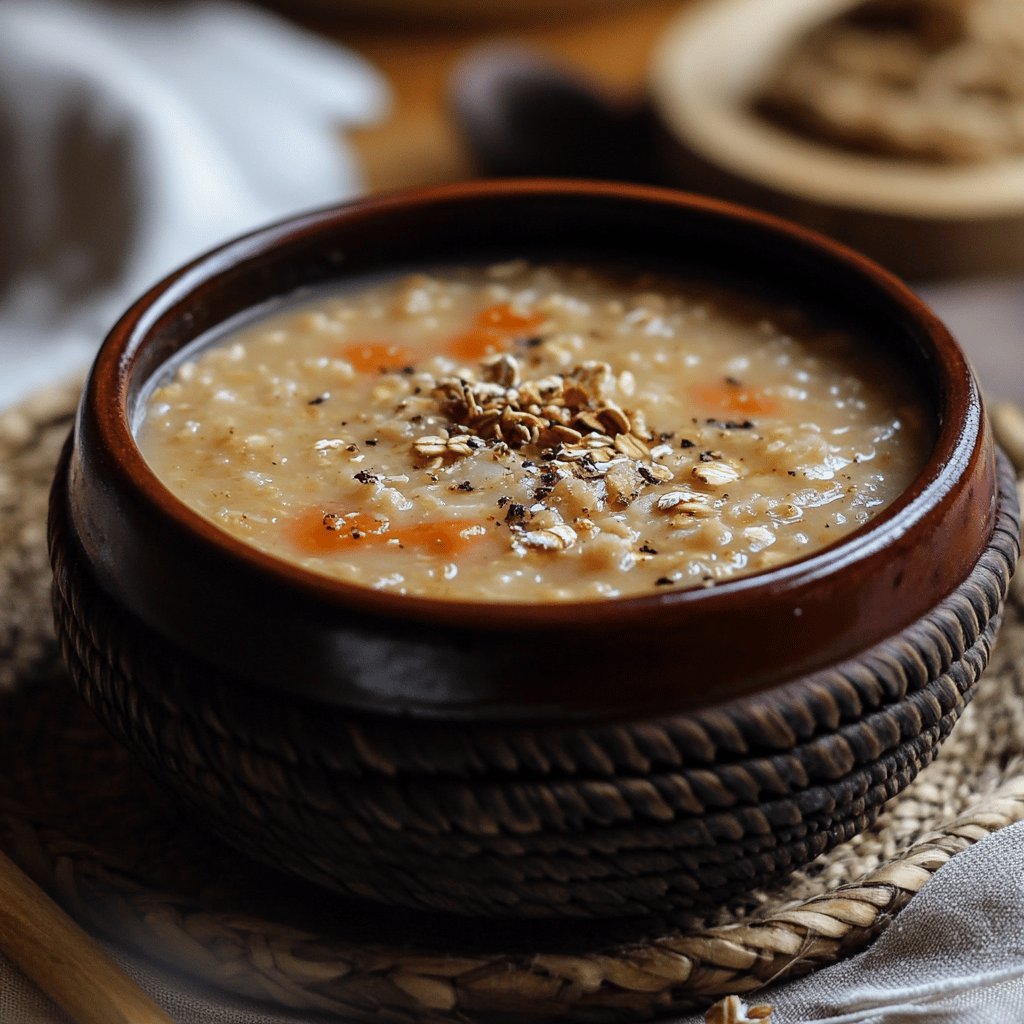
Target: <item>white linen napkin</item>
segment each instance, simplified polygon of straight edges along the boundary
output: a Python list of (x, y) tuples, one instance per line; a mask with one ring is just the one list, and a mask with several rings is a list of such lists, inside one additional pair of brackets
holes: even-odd
[(286, 215), (352, 197), (362, 189), (360, 176), (340, 129), (381, 118), (390, 100), (381, 77), (362, 59), (253, 8), (232, 2), (120, 3), (79, 0), (4, 0), (0, 5), (0, 408), (34, 387), (88, 363), (106, 332), (134, 297), (177, 265), (218, 242)]

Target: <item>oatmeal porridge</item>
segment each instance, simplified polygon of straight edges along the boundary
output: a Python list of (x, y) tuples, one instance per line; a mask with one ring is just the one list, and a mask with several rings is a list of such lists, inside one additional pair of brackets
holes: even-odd
[(155, 472), (180, 499), (239, 539), (316, 572), (376, 589), (451, 599), (506, 601), (588, 600), (698, 586), (760, 571), (806, 556), (858, 528), (905, 490), (926, 458), (933, 427), (917, 389), (898, 363), (857, 334), (725, 286), (641, 274), (514, 262), (491, 267), (411, 275), (332, 295), (268, 315), (199, 350), (151, 393), (138, 433), (140, 446)]

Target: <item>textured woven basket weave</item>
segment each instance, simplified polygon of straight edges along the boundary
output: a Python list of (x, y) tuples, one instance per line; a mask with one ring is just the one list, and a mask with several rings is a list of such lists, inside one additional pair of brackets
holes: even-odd
[(869, 826), (881, 807), (929, 763), (965, 707), (986, 664), (1019, 548), (1019, 514), (1012, 471), (1002, 462), (1000, 512), (990, 545), (966, 581), (930, 613), (856, 659), (793, 682), (764, 698), (745, 699), (683, 716), (582, 727), (575, 725), (478, 727), (464, 723), (426, 725), (400, 718), (354, 718), (350, 710), (280, 697), (224, 675), (149, 629), (100, 589), (67, 526), (65, 457), (58, 471), (49, 515), (58, 635), (76, 686), (103, 722), (225, 839), (255, 857), (352, 896), (423, 909), (489, 916), (635, 918), (707, 909), (817, 856)]
[(1012, 603), (988, 679), (938, 761), (883, 811), (874, 828), (836, 849), (774, 891), (761, 891), (687, 927), (627, 943), (589, 933), (585, 947), (566, 930), (459, 929), (413, 915), (399, 915), (334, 899), (244, 861), (187, 825), (73, 698), (57, 665), (46, 617), (48, 584), (42, 533), (46, 482), (68, 420), (70, 392), (0, 418), (0, 586), (18, 598), (4, 605), (0, 621), (2, 660), (0, 843), (86, 923), (117, 940), (229, 990), (300, 1008), (331, 1010), (351, 1019), (420, 1020), (558, 1018), (636, 1018), (753, 989), (780, 972), (794, 973), (827, 963), (864, 944), (951, 855), (993, 829), (1024, 817), (1024, 780), (1018, 772), (1024, 745), (1024, 639), (1019, 601)]

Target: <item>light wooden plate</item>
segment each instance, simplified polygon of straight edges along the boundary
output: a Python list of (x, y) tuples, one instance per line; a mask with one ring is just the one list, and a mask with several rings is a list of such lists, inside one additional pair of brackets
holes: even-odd
[(778, 59), (800, 34), (856, 4), (855, 0), (716, 0), (686, 10), (669, 26), (652, 59), (651, 86), (654, 105), (666, 131), (664, 154), (667, 172), (680, 184), (771, 209), (844, 240), (906, 276), (917, 279), (1024, 269), (1024, 159), (1016, 158), (989, 164), (960, 166), (928, 165), (900, 159), (864, 156), (803, 138), (768, 122), (750, 109), (749, 101)]

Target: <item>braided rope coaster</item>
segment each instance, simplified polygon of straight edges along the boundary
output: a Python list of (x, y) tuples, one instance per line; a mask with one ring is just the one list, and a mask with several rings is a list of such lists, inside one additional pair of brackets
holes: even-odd
[(107, 734), (73, 693), (57, 655), (52, 634), (45, 532), (47, 490), (54, 463), (69, 427), (77, 389), (69, 384), (0, 415), (0, 696), (0, 846), (81, 922), (108, 940), (230, 992), (301, 1010), (335, 1012), (347, 1020), (418, 1021), (561, 1019), (596, 1021), (649, 1018), (670, 1010), (703, 1006), (726, 994), (752, 992), (769, 981), (827, 965), (863, 947), (949, 858), (992, 831), (1024, 818), (1024, 574), (1018, 575), (992, 662), (973, 702), (934, 763), (886, 807), (873, 828), (820, 858), (776, 889), (756, 892), (685, 929), (640, 941), (594, 932), (594, 925), (532, 927), (491, 922), (469, 924), (349, 902), (246, 861), (182, 819), (177, 809)]

